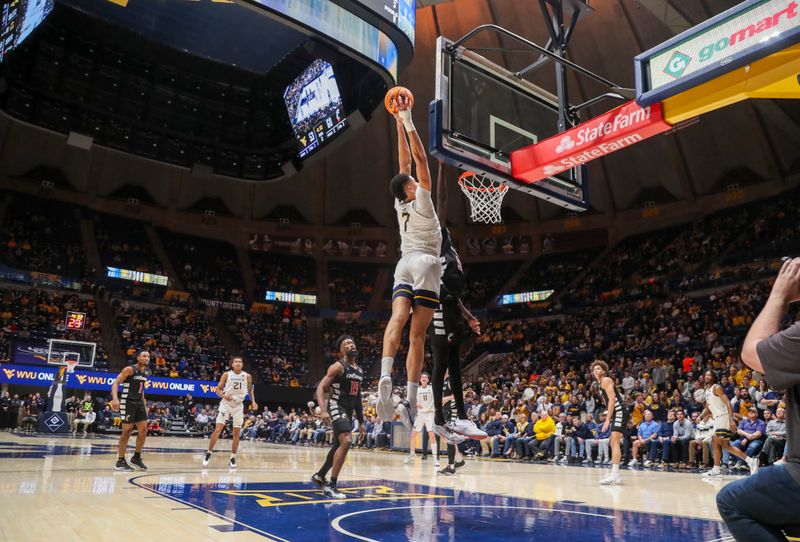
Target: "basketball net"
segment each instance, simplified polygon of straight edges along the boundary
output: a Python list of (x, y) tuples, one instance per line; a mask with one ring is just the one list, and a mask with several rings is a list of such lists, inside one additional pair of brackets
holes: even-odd
[(66, 372), (69, 373), (74, 373), (75, 367), (79, 364), (78, 360), (67, 360), (65, 361), (66, 367)]
[(465, 172), (459, 178), (458, 184), (470, 203), (471, 220), (475, 222), (492, 223), (502, 222), (501, 211), (502, 202), (509, 187), (504, 183), (493, 179), (485, 174), (472, 172)]

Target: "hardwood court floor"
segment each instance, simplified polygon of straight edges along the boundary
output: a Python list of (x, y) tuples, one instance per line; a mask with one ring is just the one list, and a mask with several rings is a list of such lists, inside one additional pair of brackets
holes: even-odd
[(714, 496), (733, 476), (704, 483), (698, 474), (622, 470), (624, 485), (606, 489), (597, 484), (607, 469), (473, 460), (454, 477), (437, 476), (431, 459), (404, 466), (401, 454), (354, 450), (351, 454), (338, 483), (348, 495), (346, 502), (328, 500), (308, 481), (328, 452), (324, 449), (243, 442), (238, 455), (239, 469), (227, 469), (229, 441), (221, 441), (209, 467), (200, 465), (207, 440), (149, 437), (143, 457), (149, 471), (129, 473), (115, 472), (116, 438), (27, 436), (0, 432), (0, 541), (43, 541), (248, 541), (361, 540), (365, 541), (514, 540), (559, 540), (732, 541), (717, 514)]

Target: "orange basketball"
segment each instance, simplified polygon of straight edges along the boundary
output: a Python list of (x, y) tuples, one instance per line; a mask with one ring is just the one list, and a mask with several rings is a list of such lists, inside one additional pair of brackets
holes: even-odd
[(414, 98), (412, 92), (406, 88), (401, 86), (397, 86), (390, 89), (385, 96), (385, 107), (392, 115), (396, 114), (398, 110), (396, 101), (398, 96), (402, 94), (407, 97), (411, 108), (413, 108), (414, 102)]

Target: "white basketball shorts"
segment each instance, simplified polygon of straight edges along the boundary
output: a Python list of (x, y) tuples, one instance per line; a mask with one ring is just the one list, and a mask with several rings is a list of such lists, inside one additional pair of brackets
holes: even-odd
[(233, 419), (233, 428), (241, 428), (243, 424), (244, 412), (244, 408), (242, 402), (237, 405), (232, 405), (223, 400), (221, 401), (216, 421), (217, 424), (222, 424), (226, 423), (229, 417)]
[(441, 259), (437, 256), (421, 253), (412, 253), (402, 257), (395, 268), (393, 294), (392, 299), (403, 297), (410, 299), (414, 306), (418, 305), (434, 309), (438, 307), (440, 286), (442, 271)]

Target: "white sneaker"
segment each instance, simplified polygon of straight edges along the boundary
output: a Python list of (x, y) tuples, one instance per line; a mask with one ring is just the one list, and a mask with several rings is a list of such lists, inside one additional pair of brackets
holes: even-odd
[(378, 399), (376, 405), (376, 412), (378, 417), (382, 422), (393, 421), (394, 417), (394, 407), (392, 399), (392, 381), (391, 376), (385, 375), (380, 378), (378, 386)]
[(629, 467), (631, 467), (635, 466), (639, 464), (638, 460), (635, 458), (633, 458), (628, 464)]
[(617, 474), (612, 473), (606, 477), (600, 480), (600, 485), (612, 485), (621, 484), (621, 477)]
[(758, 457), (748, 457), (747, 459), (746, 457), (746, 462), (749, 468), (750, 472), (751, 475), (756, 474), (758, 471), (759, 465), (760, 463)]
[(404, 460), (404, 464), (410, 464), (414, 458), (414, 456), (408, 455)]
[(440, 463), (438, 459), (434, 461), (434, 465), (437, 469), (438, 468), (440, 467)]
[(202, 464), (204, 466), (208, 466), (209, 463), (211, 458), (212, 454), (211, 452), (206, 452), (203, 459)]
[(453, 431), (446, 425), (442, 426), (434, 424), (434, 433), (443, 439), (449, 444), (457, 445), (465, 441), (467, 438)]
[(653, 466), (653, 462), (649, 460), (646, 460), (643, 464), (644, 467), (647, 468), (651, 467)]
[(785, 462), (783, 458), (781, 458), (773, 463), (773, 466), (779, 466), (784, 464)]
[(487, 433), (478, 428), (477, 426), (473, 421), (465, 419), (458, 419), (449, 421), (446, 425), (449, 429), (456, 433), (471, 439), (482, 440), (488, 437)]
[(714, 477), (721, 476), (721, 470), (717, 467), (715, 467), (710, 470), (702, 474), (702, 477)]

